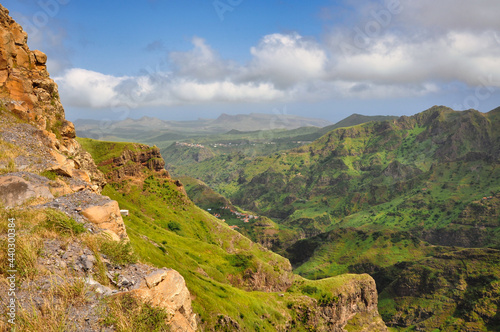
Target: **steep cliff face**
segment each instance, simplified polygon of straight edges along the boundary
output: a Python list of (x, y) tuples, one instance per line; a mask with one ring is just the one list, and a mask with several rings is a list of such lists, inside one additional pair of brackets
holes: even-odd
[[(324, 294), (320, 295), (318, 300), (307, 297), (292, 306), (297, 313), (297, 319), (301, 321), (306, 322), (306, 326), (312, 326), (317, 327), (315, 331), (326, 331), (343, 332), (346, 328), (350, 331), (388, 331), (377, 310), (378, 298), (375, 282), (369, 275), (353, 275), (346, 279), (340, 287), (331, 288), (329, 294)], [(308, 289), (309, 292), (314, 293), (314, 289)], [(293, 322), (290, 328), (293, 328)]]
[(27, 44), (28, 37), (20, 25), (11, 18), (8, 11), (0, 5), (0, 41), (2, 46), (0, 54), (0, 91), (0, 97), (7, 109), (33, 124), (40, 129), (52, 129), (48, 131), (59, 130), (63, 139), (71, 139), (75, 137), (74, 126), (64, 119), (64, 110), (60, 102), (57, 85), (49, 77), (46, 66), (47, 56), (38, 50), (30, 51)]
[[(16, 121), (9, 123), (4, 119), (3, 127), (11, 127), (10, 130), (4, 130), (3, 140), (16, 145), (23, 150), (27, 145), (36, 146), (38, 151), (45, 148), (43, 159), (53, 161), (53, 166), (56, 171), (72, 177), (76, 177), (92, 184), (94, 191), (99, 192), (105, 184), (104, 178), (93, 162), (91, 157), (85, 152), (75, 140), (75, 130), (73, 124), (65, 119), (64, 109), (60, 101), (57, 84), (50, 78), (46, 66), (47, 56), (39, 50), (31, 51), (27, 44), (28, 37), (20, 25), (11, 18), (7, 9), (0, 5), (0, 109), (13, 114), (24, 123), (28, 123), (36, 128), (20, 128), (21, 124)], [(36, 168), (32, 160), (25, 162), (20, 159), (15, 159), (14, 163), (19, 168)], [(18, 134), (29, 130), (31, 135), (36, 136), (35, 141), (29, 142), (27, 137), (23, 137)], [(37, 167), (42, 168), (47, 165)]]
[(118, 181), (123, 180), (126, 176), (139, 178), (143, 176), (142, 167), (158, 173), (162, 176), (169, 177), (168, 173), (165, 169), (165, 163), (158, 148), (146, 146), (141, 144), (133, 144), (131, 149), (125, 149), (120, 156), (103, 162), (102, 164), (107, 164), (111, 162), (114, 167), (111, 172), (107, 174), (107, 178), (111, 181)]

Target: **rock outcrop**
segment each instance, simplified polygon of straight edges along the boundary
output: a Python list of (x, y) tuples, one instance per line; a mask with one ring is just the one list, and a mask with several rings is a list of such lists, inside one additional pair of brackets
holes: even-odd
[(350, 326), (349, 330), (364, 331), (373, 331), (382, 332), (388, 330), (378, 312), (378, 297), (375, 282), (370, 276), (366, 275), (353, 275), (342, 285), (331, 290), (331, 295), (325, 297), (319, 301), (305, 298), (302, 303), (293, 304), (298, 316), (302, 321), (307, 321), (307, 325), (318, 327), (315, 331), (325, 331), (344, 332), (346, 326)]
[(123, 220), (120, 211), (118, 203), (112, 200), (102, 205), (95, 205), (87, 208), (80, 213), (94, 224), (105, 231), (105, 232), (111, 236), (113, 240), (119, 241), (123, 239), (128, 240), (128, 238)]
[[(50, 77), (46, 67), (47, 56), (39, 50), (31, 51), (27, 44), (28, 37), (20, 25), (15, 22), (9, 15), (9, 11), (0, 5), (0, 110), (13, 113), (20, 119), (33, 126), (38, 130), (30, 130), (34, 137), (26, 137), (25, 139), (35, 139), (51, 150), (49, 158), (56, 166), (49, 166), (48, 169), (54, 169), (66, 176), (75, 177), (92, 183), (94, 191), (99, 192), (105, 183), (103, 175), (99, 171), (89, 156), (75, 139), (75, 132), (74, 125), (65, 119), (64, 109), (60, 101), (57, 84)], [(14, 139), (12, 143), (23, 148), (25, 142)], [(27, 167), (31, 164), (15, 163), (19, 167)], [(11, 142), (8, 137), (3, 137), (4, 141)]]
[[(98, 169), (90, 154), (85, 151), (75, 139), (75, 130), (73, 124), (65, 119), (65, 113), (59, 97), (57, 84), (50, 78), (46, 67), (47, 56), (39, 50), (31, 51), (27, 46), (27, 33), (10, 17), (7, 9), (0, 5), (0, 172), (5, 175), (0, 176), (0, 208), (28, 207), (45, 215), (47, 208), (62, 212), (61, 216), (51, 220), (60, 228), (68, 230), (74, 222), (81, 224), (92, 234), (103, 232), (109, 234), (114, 241), (129, 240), (117, 202), (99, 194), (106, 183), (104, 176)], [(45, 275), (55, 275), (54, 285), (80, 283), (82, 279), (97, 294), (84, 303), (86, 307), (80, 310), (68, 307), (75, 325), (70, 329), (102, 330), (98, 317), (92, 306), (96, 306), (99, 297), (132, 291), (138, 298), (166, 310), (169, 315), (169, 324), (174, 331), (196, 331), (196, 320), (191, 308), (191, 296), (181, 275), (173, 270), (159, 270), (149, 275), (143, 273), (154, 268), (139, 264), (129, 266), (115, 265), (77, 239), (72, 238), (63, 243), (57, 239), (38, 244), (45, 254), (34, 258), (34, 266), (45, 272), (38, 278), (33, 275), (33, 284), (47, 282)], [(27, 308), (33, 307), (37, 316), (43, 304), (53, 309), (52, 298), (44, 298), (47, 286), (40, 286), (32, 288), (19, 288), (18, 299), (20, 307)], [(131, 160), (168, 176), (158, 148), (154, 148), (135, 154), (128, 152), (115, 162), (126, 164)], [(90, 277), (102, 272), (102, 268), (116, 289), (101, 285)], [(0, 287), (0, 296), (6, 296), (5, 287)], [(64, 216), (73, 218), (73, 221), (58, 220)], [(28, 298), (37, 302), (36, 306), (26, 302)], [(0, 331), (5, 328), (4, 322), (0, 319)], [(113, 278), (119, 272), (118, 284)], [(21, 248), (23, 243), (20, 238), (18, 244)], [(90, 318), (80, 317), (90, 313)], [(69, 268), (72, 272), (71, 276), (67, 273)]]
[(50, 191), (48, 186), (43, 184), (35, 184), (27, 181), (20, 177), (7, 175), (0, 177), (0, 203), (6, 208), (18, 206), (33, 198), (39, 198), (54, 199), (54, 197)]
[(57, 85), (49, 77), (46, 66), (47, 56), (40, 51), (30, 51), (27, 44), (28, 37), (20, 25), (15, 22), (9, 15), (9, 11), (0, 5), (0, 41), (2, 46), (0, 56), (0, 96), (6, 108), (23, 119), (32, 123), (42, 130), (54, 131), (58, 130), (65, 133), (63, 140), (74, 138), (74, 127), (64, 119), (64, 110), (60, 102)]
[(160, 269), (146, 276), (137, 289), (131, 291), (132, 294), (143, 301), (149, 303), (154, 306), (165, 309), (169, 316), (169, 324), (172, 331), (178, 331), (195, 332), (197, 327), (196, 316), (192, 311), (191, 304), (191, 296), (187, 288), (183, 277), (177, 271), (170, 269)]
[(110, 160), (104, 161), (102, 165), (113, 164), (113, 170), (105, 175), (110, 182), (120, 181), (128, 177), (141, 178), (143, 175), (142, 169), (145, 168), (160, 173), (164, 177), (169, 177), (168, 173), (165, 169), (165, 163), (161, 155), (160, 150), (156, 147), (151, 147), (140, 144), (133, 144), (132, 149), (127, 148), (122, 152), (120, 156)]

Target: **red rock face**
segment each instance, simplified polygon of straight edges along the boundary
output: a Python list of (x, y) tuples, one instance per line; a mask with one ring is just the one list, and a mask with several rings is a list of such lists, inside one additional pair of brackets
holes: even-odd
[[(9, 11), (0, 4), (0, 112), (10, 112), (40, 130), (34, 139), (40, 140), (50, 151), (56, 165), (54, 169), (63, 172), (65, 176), (76, 177), (88, 182), (92, 182), (95, 191), (99, 192), (105, 183), (104, 176), (98, 170), (90, 155), (84, 151), (75, 139), (75, 132), (74, 125), (65, 119), (65, 113), (59, 97), (57, 84), (50, 77), (46, 67), (47, 57), (43, 52), (37, 50), (31, 51), (27, 44), (28, 37), (20, 25), (15, 22), (9, 15)], [(23, 141), (12, 142), (22, 147)], [(66, 160), (70, 156), (71, 162)]]
[(31, 51), (27, 44), (28, 37), (20, 25), (11, 18), (7, 9), (0, 5), (0, 100), (3, 107), (12, 112), (24, 120), (28, 121), (40, 129), (44, 129), (62, 135), (63, 145), (66, 137), (70, 139), (74, 137), (74, 129), (63, 133), (59, 132), (60, 127), (67, 123), (59, 97), (57, 85), (49, 76), (46, 66), (47, 56), (39, 50)]

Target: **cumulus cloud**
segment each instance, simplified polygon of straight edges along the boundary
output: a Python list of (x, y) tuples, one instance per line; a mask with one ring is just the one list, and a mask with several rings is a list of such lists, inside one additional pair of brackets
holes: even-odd
[(229, 61), (222, 60), (218, 54), (208, 45), (204, 39), (198, 37), (194, 37), (192, 43), (194, 47), (191, 51), (185, 52), (172, 52), (169, 56), (172, 64), (177, 75), (181, 77), (187, 77), (196, 80), (206, 81), (215, 80), (224, 80), (233, 74), (234, 71), (237, 70), (237, 65)]
[(237, 84), (229, 81), (200, 82), (192, 79), (175, 77), (165, 73), (157, 73), (153, 76), (123, 77), (116, 77), (102, 74), (97, 72), (80, 69), (71, 69), (66, 72), (64, 76), (55, 78), (58, 83), (65, 102), (74, 107), (106, 108), (119, 107), (126, 107), (133, 108), (171, 106), (186, 104), (194, 104), (212, 102), (255, 102), (285, 100), (287, 94), (275, 88), (271, 83), (254, 83), (250, 82)]
[(277, 33), (264, 36), (249, 52), (251, 59), (243, 64), (223, 58), (204, 39), (197, 37), (192, 39), (193, 48), (186, 52), (173, 52), (169, 54), (170, 70), (166, 72), (159, 70), (128, 77), (116, 77), (80, 69), (71, 69), (57, 79), (65, 103), (72, 106), (99, 108), (122, 106), (135, 108), (207, 103), (266, 102), (328, 99), (337, 98), (362, 98), (366, 99), (412, 97), (438, 93), (459, 82), (472, 87), (500, 87), (500, 35), (496, 33), (500, 28), (500, 22), (494, 17), (500, 10), (500, 2), (491, 0), (464, 1), (458, 0), (430, 1), (388, 0), (382, 3), (372, 2), (357, 7), (361, 17), (351, 25), (332, 24), (321, 40), (303, 36), (297, 33)]
[(434, 32), (441, 30), (442, 31), (456, 30), (461, 31), (468, 30), (479, 31), (500, 29), (500, 20), (498, 20), (498, 14), (500, 10), (500, 2), (495, 0), (477, 0), (473, 1), (467, 0), (441, 0), (437, 1), (431, 0), (421, 0), (417, 1), (411, 0), (399, 0), (401, 4), (402, 11), (400, 16), (395, 18), (399, 23), (403, 23), (406, 26), (410, 25), (418, 27), (423, 27)]
[(319, 44), (313, 40), (305, 38), (296, 33), (287, 35), (275, 34), (265, 36), (256, 47), (252, 47), (250, 51), (253, 56), (253, 60), (247, 69), (248, 77), (252, 79), (268, 80), (280, 87), (286, 88), (295, 85), (295, 84), (313, 79), (321, 79), (325, 72), (325, 68), (327, 61), (327, 56), (325, 52)]
[(500, 46), (490, 33), (475, 34), (468, 32), (450, 32), (447, 34), (431, 39), (413, 41), (401, 40), (392, 34), (388, 34), (380, 38), (364, 49), (349, 48), (339, 49), (336, 59), (337, 63), (331, 75), (338, 79), (360, 81), (362, 80), (386, 84), (390, 83), (395, 84), (430, 82), (446, 82), (459, 81), (472, 85), (480, 85), (486, 76), (492, 75), (500, 78)]
[(70, 69), (65, 72), (64, 76), (54, 78), (60, 86), (65, 99), (69, 101), (71, 106), (80, 107), (102, 108), (114, 106), (119, 106), (116, 98), (118, 94), (115, 90), (123, 81), (127, 80), (127, 77), (116, 77), (95, 72), (83, 69)]

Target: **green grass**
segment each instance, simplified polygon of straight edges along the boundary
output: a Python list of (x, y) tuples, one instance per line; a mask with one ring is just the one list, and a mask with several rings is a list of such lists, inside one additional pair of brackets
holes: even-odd
[(111, 262), (117, 265), (122, 265), (122, 266), (135, 263), (138, 259), (132, 249), (132, 245), (127, 241), (122, 240), (119, 242), (103, 239), (100, 245), (100, 249), (101, 253), (105, 255), (109, 258)]
[(440, 247), (432, 247), (407, 232), (367, 232), (351, 229), (341, 229), (319, 235), (315, 237), (296, 242), (293, 246), (287, 249), (288, 256), (295, 267), (294, 271), (307, 278), (318, 279), (348, 273), (358, 273), (367, 268), (386, 268), (401, 262), (409, 262), (416, 261), (440, 251)]
[[(318, 294), (310, 295), (324, 301), (330, 299), (331, 295), (349, 280), (355, 280), (356, 276), (342, 276), (322, 281), (309, 281), (293, 275), (286, 259), (253, 243), (247, 238), (229, 228), (229, 226), (193, 204), (178, 188), (174, 181), (167, 178), (157, 177), (154, 172), (147, 171), (142, 182), (125, 181), (107, 184), (102, 193), (117, 201), (122, 209), (129, 209), (129, 216), (124, 218), (133, 251), (140, 261), (147, 262), (159, 267), (168, 267), (179, 271), (184, 278), (193, 297), (193, 308), (199, 316), (203, 328), (221, 328), (220, 317), (229, 317), (240, 325), (242, 330), (253, 331), (272, 331), (285, 328), (298, 314), (288, 306), (289, 303), (302, 303), (304, 294), (301, 288), (309, 286), (318, 289)], [(252, 283), (251, 275), (257, 275), (265, 280), (265, 288), (274, 292), (256, 291), (261, 287)], [(106, 145), (115, 152), (115, 146), (106, 143), (96, 149), (100, 151), (102, 160), (110, 160), (104, 153)], [(297, 323), (293, 330), (302, 331), (306, 329), (303, 323)], [(101, 252), (108, 256), (117, 249), (107, 250), (101, 246)], [(291, 283), (295, 285), (289, 291), (285, 291)], [(94, 142), (94, 146), (100, 145)]]
[(69, 217), (62, 212), (52, 209), (45, 209), (45, 222), (40, 225), (49, 230), (55, 231), (61, 235), (66, 236), (77, 236), (87, 231), (81, 223), (76, 222), (74, 219)]
[[(453, 330), (464, 330), (468, 329), (483, 331), (496, 331), (495, 326), (499, 326), (498, 311), (498, 301), (500, 294), (499, 268), (500, 256), (499, 251), (479, 249), (466, 249), (427, 258), (404, 269), (395, 281), (380, 294), (379, 310), (384, 320), (394, 325), (397, 320), (399, 325), (408, 328), (415, 324), (421, 329), (431, 331), (435, 329), (446, 331)], [(420, 313), (428, 313), (424, 319), (418, 317)]]
[(164, 309), (152, 307), (149, 303), (145, 303), (139, 302), (136, 298), (129, 294), (119, 295), (102, 300), (107, 308), (102, 311), (102, 324), (107, 327), (113, 327), (116, 331), (163, 332), (170, 331), (170, 327), (166, 324), (169, 317), (168, 313)]
[(103, 142), (90, 139), (86, 138), (82, 138), (78, 137), (77, 140), (82, 146), (85, 150), (91, 152), (93, 158), (97, 165), (110, 159), (118, 157), (122, 154), (124, 150), (130, 150), (136, 152), (141, 149), (139, 145), (134, 143), (122, 142)]

